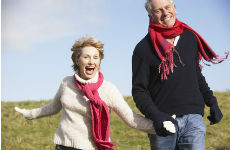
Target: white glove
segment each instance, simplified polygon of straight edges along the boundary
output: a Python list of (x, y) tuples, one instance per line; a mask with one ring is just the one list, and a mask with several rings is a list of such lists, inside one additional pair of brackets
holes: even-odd
[[(163, 123), (163, 127), (168, 131), (172, 133), (175, 133), (176, 132), (176, 128), (174, 124), (170, 121), (164, 121)], [(175, 119), (176, 117), (175, 113), (172, 117)]]
[(17, 107), (13, 108), (18, 112), (22, 114), (25, 118), (30, 120), (33, 119), (32, 114), (31, 116), (31, 111), (26, 109), (21, 109)]

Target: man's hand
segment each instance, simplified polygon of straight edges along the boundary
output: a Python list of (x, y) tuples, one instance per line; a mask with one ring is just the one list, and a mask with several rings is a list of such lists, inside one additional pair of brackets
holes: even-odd
[(31, 113), (31, 111), (30, 110), (22, 109), (21, 109), (17, 107), (15, 107), (15, 110), (23, 115), (25, 118), (30, 120), (33, 119)]
[(171, 117), (170, 115), (160, 112), (156, 115), (157, 117), (153, 122), (154, 127), (157, 135), (159, 136), (163, 136), (163, 137), (167, 136), (172, 135), (176, 132), (176, 128), (178, 125), (178, 124), (177, 120), (173, 119), (175, 118), (175, 116)]
[(222, 119), (223, 115), (219, 107), (218, 108), (218, 104), (215, 104), (211, 106), (210, 109), (210, 115), (207, 117), (210, 122), (210, 125), (216, 124), (217, 123)]

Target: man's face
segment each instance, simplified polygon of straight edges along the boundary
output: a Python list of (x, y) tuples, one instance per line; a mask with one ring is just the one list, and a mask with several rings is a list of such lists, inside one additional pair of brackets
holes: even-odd
[(176, 8), (174, 4), (173, 4), (171, 0), (152, 0), (151, 4), (152, 8), (152, 21), (157, 24), (167, 27), (171, 27), (175, 24), (176, 16)]

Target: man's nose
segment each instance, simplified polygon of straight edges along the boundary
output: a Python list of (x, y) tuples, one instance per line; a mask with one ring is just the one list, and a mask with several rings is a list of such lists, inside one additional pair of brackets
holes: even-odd
[(163, 16), (166, 16), (168, 14), (168, 10), (164, 8), (163, 7), (162, 12)]

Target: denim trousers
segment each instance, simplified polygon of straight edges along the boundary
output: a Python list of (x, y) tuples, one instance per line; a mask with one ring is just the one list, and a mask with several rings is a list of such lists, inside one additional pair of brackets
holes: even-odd
[(155, 134), (150, 134), (148, 135), (150, 142), (151, 150), (205, 150), (205, 143), (206, 125), (203, 120), (202, 115), (198, 114), (189, 114), (181, 117), (177, 117), (176, 119), (178, 122), (178, 126), (176, 130), (176, 133), (171, 136), (164, 137), (158, 136)]
[(67, 147), (62, 145), (56, 145), (55, 150), (82, 150), (80, 149), (75, 148), (71, 147)]

